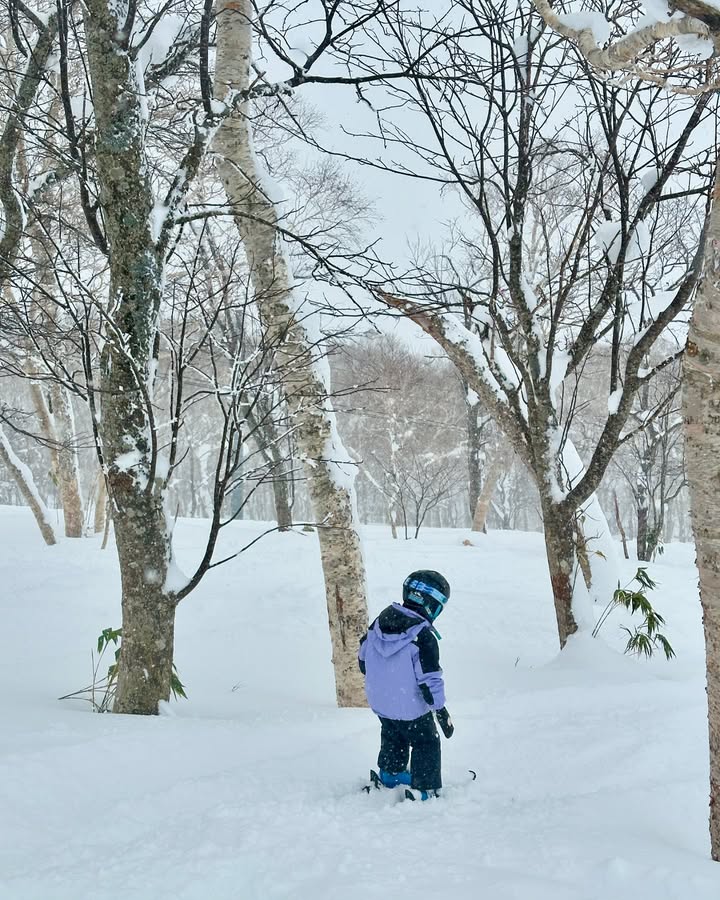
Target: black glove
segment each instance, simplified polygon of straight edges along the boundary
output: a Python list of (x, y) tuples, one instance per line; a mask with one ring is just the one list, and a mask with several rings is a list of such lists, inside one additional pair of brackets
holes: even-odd
[(437, 720), (446, 738), (450, 738), (454, 732), (454, 727), (449, 713), (447, 709), (444, 707), (436, 711)]

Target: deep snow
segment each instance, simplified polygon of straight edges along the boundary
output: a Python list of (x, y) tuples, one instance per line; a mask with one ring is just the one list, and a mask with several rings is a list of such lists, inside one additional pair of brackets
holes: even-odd
[[(467, 531), (426, 531), (417, 542), (392, 541), (384, 528), (364, 529), (373, 612), (397, 597), (404, 577), (413, 567), (438, 567), (452, 582), (452, 599), (438, 626), (455, 737), (443, 743), (446, 796), (434, 803), (394, 803), (394, 795), (359, 792), (377, 753), (378, 726), (370, 711), (335, 709), (316, 538), (307, 534), (270, 535), (238, 559), (214, 571), (178, 611), (176, 662), (190, 699), (167, 705), (164, 716), (148, 719), (91, 714), (81, 702), (54, 699), (89, 682), (91, 649), (101, 628), (120, 625), (117, 565), (113, 550), (102, 551), (94, 539), (44, 546), (26, 509), (0, 508), (0, 767), (0, 899), (5, 900), (368, 900), (383, 897), (403, 900), (718, 900), (720, 867), (709, 860), (707, 830), (707, 755), (702, 638), (692, 547), (674, 544), (650, 570), (661, 584), (655, 597), (679, 659), (642, 662), (615, 653), (623, 644), (617, 613), (602, 630), (603, 641), (576, 640), (558, 657), (541, 536), (505, 532), (471, 537), (474, 546), (463, 546)], [(200, 553), (204, 522), (180, 522), (176, 540), (180, 564), (187, 571)], [(245, 542), (262, 527), (251, 523), (237, 525), (225, 544)], [(478, 772), (477, 782), (467, 784), (468, 767)]]

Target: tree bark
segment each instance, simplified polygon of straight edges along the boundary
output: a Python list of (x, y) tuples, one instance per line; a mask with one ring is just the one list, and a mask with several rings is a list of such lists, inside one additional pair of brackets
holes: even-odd
[[(328, 390), (316, 361), (317, 349), (302, 322), (303, 315), (293, 290), (292, 277), (279, 230), (279, 214), (267, 190), (266, 181), (255, 153), (247, 103), (242, 103), (232, 116), (226, 119), (216, 135), (214, 148), (219, 158), (219, 173), (236, 214), (236, 222), (246, 252), (266, 343), (274, 350), (290, 412), (297, 425), (295, 437), (305, 465), (309, 491), (316, 517), (324, 576), (338, 706), (365, 706), (364, 683), (357, 665), (357, 647), (368, 623), (364, 565), (356, 526), (352, 481), (336, 462), (348, 458), (339, 441), (328, 399)], [(252, 3), (247, 0), (217, 3), (217, 54), (215, 94), (220, 101), (249, 88), (252, 45)]]
[(695, 302), (684, 359), (683, 404), (686, 443), (685, 447), (688, 485), (691, 502), (691, 517), (696, 546), (706, 651), (710, 770), (710, 830), (712, 857), (720, 862), (720, 163), (719, 159), (706, 237), (703, 277)]
[(273, 480), (273, 493), (277, 525), (279, 531), (289, 531), (292, 527), (292, 511), (290, 501), (290, 474), (287, 470), (287, 466), (283, 466)]
[(8, 439), (0, 426), (0, 459), (14, 479), (22, 496), (32, 512), (46, 544), (50, 546), (56, 543), (54, 531), (49, 521), (48, 512), (40, 497), (31, 472), (28, 466), (21, 462), (14, 453)]
[(568, 516), (559, 505), (550, 503), (544, 506), (543, 511), (544, 537), (558, 630), (560, 648), (564, 647), (569, 636), (576, 632), (578, 627), (573, 610), (574, 581), (576, 565), (576, 559), (573, 529), (573, 515)]
[(169, 546), (162, 497), (157, 494), (146, 495), (136, 492), (132, 477), (113, 474), (110, 480), (116, 511), (114, 516), (115, 536), (120, 562), (122, 589), (122, 638), (114, 712), (150, 715), (157, 714), (160, 700), (169, 700), (174, 644), (175, 599), (165, 588), (168, 565)]
[(113, 317), (101, 361), (101, 436), (111, 502), (122, 581), (122, 638), (114, 712), (157, 715), (160, 700), (169, 699), (174, 635), (175, 596), (165, 587), (171, 556), (170, 534), (164, 515), (164, 486), (155, 473), (157, 451), (150, 399), (158, 315), (162, 293), (162, 264), (149, 223), (154, 204), (143, 140), (144, 125), (140, 94), (129, 54), (123, 50), (123, 24), (117, 17), (119, 8), (107, 0), (88, 0), (85, 21), (96, 124), (96, 158), (103, 218), (107, 234)]
[(588, 591), (592, 586), (592, 569), (590, 561), (590, 553), (581, 515), (577, 514), (574, 517), (574, 540), (577, 560)]

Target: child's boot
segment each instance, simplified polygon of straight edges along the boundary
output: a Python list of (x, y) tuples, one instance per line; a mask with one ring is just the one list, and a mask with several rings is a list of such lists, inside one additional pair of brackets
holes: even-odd
[(397, 773), (391, 773), (384, 770), (380, 769), (378, 774), (381, 782), (385, 787), (392, 788), (402, 785), (410, 785), (411, 781), (411, 773), (408, 771), (404, 771)]
[(440, 792), (434, 789), (428, 790), (420, 790), (412, 788), (407, 788), (405, 791), (405, 795), (406, 799), (414, 801), (418, 800), (423, 801), (431, 799), (435, 799), (440, 797)]

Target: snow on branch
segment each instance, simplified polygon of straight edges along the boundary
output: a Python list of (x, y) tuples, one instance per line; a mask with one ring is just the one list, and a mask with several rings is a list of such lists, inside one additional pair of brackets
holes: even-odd
[(638, 57), (655, 42), (681, 36), (692, 36), (704, 39), (711, 39), (711, 32), (708, 26), (698, 19), (688, 15), (652, 23), (633, 31), (604, 47), (600, 46), (597, 24), (590, 14), (570, 16), (559, 15), (553, 11), (548, 0), (533, 0), (536, 9), (549, 27), (575, 44), (589, 63), (599, 69), (611, 72), (632, 69)]
[(384, 304), (399, 311), (437, 341), (487, 408), (493, 411), (493, 416), (506, 434), (510, 437), (517, 452), (522, 453), (530, 444), (527, 422), (527, 409), (521, 393), (521, 380), (513, 369), (511, 361), (497, 355), (501, 348), (495, 347), (495, 358), (491, 360), (481, 338), (464, 326), (458, 318), (451, 314), (397, 297), (383, 290), (377, 289), (372, 292)]

